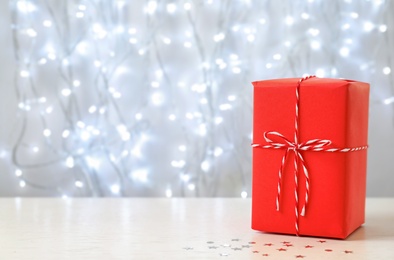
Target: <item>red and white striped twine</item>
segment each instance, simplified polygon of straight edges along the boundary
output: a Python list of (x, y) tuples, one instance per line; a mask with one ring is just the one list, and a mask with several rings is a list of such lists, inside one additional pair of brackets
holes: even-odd
[[(280, 211), (280, 201), (282, 177), (284, 170), (285, 163), (287, 158), (288, 152), (292, 150), (295, 154), (294, 159), (294, 181), (295, 185), (294, 189), (295, 205), (295, 225), (296, 235), (299, 236), (299, 215), (305, 216), (307, 206), (309, 198), (310, 183), (308, 170), (306, 166), (305, 161), (300, 151), (330, 152), (353, 152), (368, 149), (367, 145), (358, 147), (346, 148), (342, 148), (328, 147), (332, 144), (332, 140), (320, 139), (313, 139), (299, 144), (299, 129), (298, 124), (299, 118), (298, 111), (300, 99), (299, 96), (299, 89), (302, 82), (316, 76), (308, 76), (302, 78), (299, 80), (296, 88), (295, 121), (294, 143), (278, 132), (274, 131), (270, 131), (264, 132), (264, 139), (268, 143), (264, 145), (260, 144), (252, 144), (252, 148), (277, 149), (286, 149), (283, 157), (282, 158), (281, 164), (278, 175), (278, 181), (276, 201), (276, 210)], [(305, 196), (305, 200), (300, 215), (298, 210), (299, 206), (298, 193), (298, 178), (299, 166), (300, 164), (305, 177), (305, 185), (306, 189)], [(270, 136), (277, 137), (275, 138), (281, 142), (276, 142), (271, 139)]]

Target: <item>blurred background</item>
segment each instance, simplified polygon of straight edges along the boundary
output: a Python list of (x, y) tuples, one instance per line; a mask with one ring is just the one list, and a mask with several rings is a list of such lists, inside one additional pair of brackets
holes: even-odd
[(285, 1), (251, 0), (137, 0), (133, 1), (75, 0), (16, 0), (0, 2), (0, 105), (0, 196), (51, 196), (56, 197), (109, 196), (186, 197), (249, 197), (251, 191), (252, 81), (272, 78), (295, 77), (312, 74), (322, 77), (348, 78), (371, 83), (368, 173), (367, 196), (394, 196), (394, 86), (393, 82), (394, 32), (394, 2), (386, 0), (289, 0)]

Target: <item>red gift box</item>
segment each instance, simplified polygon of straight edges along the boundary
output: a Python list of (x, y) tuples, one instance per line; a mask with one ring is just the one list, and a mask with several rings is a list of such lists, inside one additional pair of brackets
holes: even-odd
[(365, 222), (366, 175), (369, 93), (369, 84), (350, 80), (307, 77), (301, 80), (296, 78), (267, 80), (254, 82), (253, 153), (252, 218), (252, 228), (261, 231), (287, 234), (339, 238), (344, 239)]

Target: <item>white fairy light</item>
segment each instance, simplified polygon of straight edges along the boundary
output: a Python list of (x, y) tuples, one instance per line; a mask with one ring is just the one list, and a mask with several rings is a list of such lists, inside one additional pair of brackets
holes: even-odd
[(172, 43), (170, 42), (172, 42), (170, 38), (166, 37), (164, 38), (163, 39), (163, 43), (167, 44), (168, 45)]
[(51, 135), (52, 133), (50, 129), (46, 129), (43, 131), (43, 135), (46, 137), (52, 136)]
[(359, 14), (355, 12), (351, 12), (353, 13), (350, 13), (350, 17), (354, 19), (357, 19), (359, 16)]
[(182, 145), (178, 146), (179, 151), (183, 151), (182, 152), (186, 151), (186, 146), (185, 145)]
[(44, 20), (43, 22), (43, 26), (47, 27), (51, 27), (52, 25), (52, 21), (50, 20)]
[(311, 44), (311, 48), (315, 50), (319, 50), (321, 46), (320, 42), (318, 41), (312, 41)]
[(325, 78), (325, 70), (323, 69), (317, 69), (315, 73), (317, 77), (323, 78), (324, 76)]
[(234, 67), (232, 70), (232, 71), (234, 74), (238, 74), (241, 73), (241, 69), (238, 67)]
[(213, 38), (215, 42), (219, 42), (225, 39), (225, 34), (223, 33), (220, 33), (216, 34)]
[(383, 74), (388, 75), (391, 73), (391, 68), (389, 67), (384, 67), (383, 70)]
[(173, 194), (171, 189), (167, 188), (165, 192), (165, 194), (167, 198), (171, 198)]
[(151, 96), (151, 100), (153, 104), (154, 105), (159, 106), (163, 104), (164, 102), (164, 95), (160, 92), (154, 92)]
[(219, 105), (219, 109), (223, 111), (230, 110), (232, 107), (232, 105), (227, 103), (225, 104), (223, 104)]
[(191, 183), (187, 185), (187, 188), (192, 191), (195, 190), (195, 184)]
[(64, 129), (66, 130), (63, 130), (62, 135), (63, 138), (68, 138), (70, 134), (70, 131), (68, 129)]
[(71, 94), (71, 90), (68, 88), (64, 88), (64, 90), (63, 88), (61, 92), (63, 96), (67, 97)]
[(34, 29), (30, 28), (26, 30), (26, 34), (30, 37), (36, 37), (37, 35), (37, 33)]
[(22, 176), (23, 173), (22, 172), (20, 169), (16, 169), (15, 171), (15, 175), (18, 177)]
[(206, 172), (208, 172), (211, 166), (209, 162), (206, 160), (202, 162), (201, 165), (201, 169)]
[(301, 18), (305, 20), (307, 20), (311, 17), (310, 16), (309, 14), (304, 12), (304, 13), (301, 14)]
[(42, 58), (37, 62), (41, 65), (43, 65), (47, 63), (47, 59), (46, 58)]
[(171, 114), (171, 116), (170, 114), (168, 118), (170, 118), (168, 119), (172, 121), (176, 120), (176, 116), (174, 114)]
[(313, 36), (315, 36), (319, 35), (320, 31), (319, 29), (314, 28), (310, 28), (309, 30), (308, 28), (308, 33)]
[(80, 4), (79, 3), (78, 8), (80, 11), (86, 11), (87, 9), (86, 5)]
[(32, 151), (36, 153), (39, 152), (39, 147), (35, 146), (32, 148)]
[(265, 65), (267, 69), (268, 69), (272, 68), (272, 64), (270, 63), (266, 63), (266, 65)]
[(183, 5), (185, 6), (183, 6), (186, 11), (192, 10), (191, 9), (192, 6), (191, 3), (188, 2)]
[(21, 70), (23, 71), (20, 71), (20, 75), (22, 78), (26, 78), (30, 76), (30, 75), (29, 71), (25, 70)]
[(184, 47), (187, 48), (191, 48), (192, 47), (192, 43), (187, 41), (185, 42), (184, 43)]
[(100, 160), (98, 158), (90, 157), (92, 156), (87, 156), (86, 158), (86, 162), (88, 165), (90, 167), (97, 170), (100, 168), (101, 164)]
[(19, 183), (20, 187), (22, 187), (22, 188), (26, 186), (26, 182), (23, 180), (22, 179)]
[(250, 42), (254, 42), (255, 40), (255, 35), (254, 34), (250, 34), (247, 36), (247, 40)]
[(166, 5), (166, 9), (168, 13), (173, 14), (177, 9), (177, 5), (173, 3), (170, 3)]
[(155, 1), (149, 1), (145, 10), (147, 13), (151, 15), (154, 14), (157, 8), (157, 2)]
[(282, 54), (274, 54), (273, 57), (274, 60), (280, 60), (282, 56), (280, 55)]
[(294, 23), (294, 18), (291, 16), (287, 16), (285, 19), (285, 23), (289, 26), (293, 25)]
[(132, 44), (136, 44), (138, 42), (137, 38), (133, 38), (135, 37), (131, 38), (130, 37), (129, 42)]
[(111, 185), (110, 189), (112, 193), (117, 194), (119, 194), (120, 190), (120, 186), (118, 184), (114, 184), (112, 185)]
[(369, 32), (373, 30), (375, 26), (374, 25), (374, 24), (368, 21), (366, 22), (364, 22), (363, 27), (364, 31)]
[(97, 107), (93, 105), (94, 106), (90, 106), (88, 110), (90, 112), (88, 113), (92, 113), (91, 114), (96, 112), (97, 111)]
[(390, 105), (388, 104), (394, 103), (394, 96), (392, 97), (390, 97), (383, 100), (383, 103), (386, 105)]
[(241, 193), (241, 197), (244, 199), (247, 198), (247, 194), (248, 195), (246, 191), (242, 191)]
[(215, 147), (214, 152), (214, 156), (217, 157), (221, 155), (222, 155), (223, 151), (224, 150), (220, 147)]
[(350, 28), (350, 24), (346, 23), (347, 24), (342, 25), (341, 29), (342, 27), (342, 30), (346, 30)]
[(81, 188), (85, 185), (84, 184), (82, 181), (75, 181), (75, 183), (74, 183), (76, 187)]
[(18, 10), (19, 11), (23, 13), (29, 13), (33, 12), (37, 9), (35, 5), (30, 1), (26, 0), (19, 0), (18, 2), (17, 0), (16, 6)]
[(68, 156), (66, 159), (66, 166), (69, 168), (73, 168), (75, 164), (74, 162), (74, 158), (72, 156)]
[(339, 52), (341, 56), (346, 57), (349, 55), (349, 48), (347, 47), (342, 47)]
[(137, 120), (141, 120), (142, 118), (142, 114), (141, 113), (137, 113), (136, 115), (135, 113), (135, 119)]
[(221, 117), (216, 117), (214, 120), (215, 124), (218, 125), (222, 123), (223, 122), (223, 118)]
[(46, 108), (45, 111), (47, 114), (51, 114), (53, 112), (53, 108), (54, 107), (50, 106)]
[(142, 183), (146, 183), (148, 180), (148, 173), (147, 169), (136, 169), (138, 170), (134, 170), (131, 174), (131, 178), (135, 181), (142, 182)]
[(387, 25), (383, 24), (379, 26), (379, 31), (382, 32), (382, 33), (387, 31)]

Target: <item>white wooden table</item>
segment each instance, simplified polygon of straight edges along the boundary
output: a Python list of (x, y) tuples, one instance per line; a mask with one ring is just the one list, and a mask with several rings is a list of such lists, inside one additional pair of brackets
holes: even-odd
[(155, 259), (301, 259), (394, 259), (394, 199), (367, 199), (367, 223), (345, 240), (324, 239), (320, 242), (318, 238), (288, 236), (262, 233), (250, 230), (250, 199), (134, 199), (65, 199), (22, 198), (12, 199), (0, 199), (0, 259), (41, 259)]

